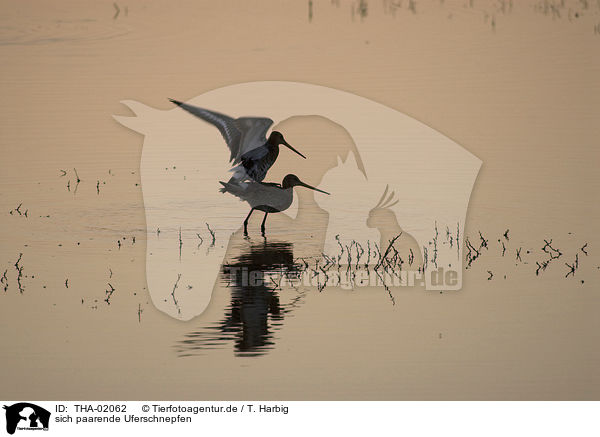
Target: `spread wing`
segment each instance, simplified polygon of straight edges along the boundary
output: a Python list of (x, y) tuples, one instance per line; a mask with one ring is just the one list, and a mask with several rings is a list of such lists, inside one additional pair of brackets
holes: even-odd
[(272, 119), (264, 117), (240, 117), (235, 122), (242, 134), (241, 145), (237, 158), (238, 162), (242, 156), (255, 149), (264, 145), (266, 141), (266, 133), (273, 123)]
[(178, 100), (168, 99), (173, 103), (192, 114), (213, 125), (218, 128), (231, 152), (230, 157), (230, 161), (234, 161), (237, 157), (239, 153), (239, 147), (241, 143), (242, 133), (236, 124), (236, 120), (226, 115), (177, 101)]
[(218, 128), (230, 150), (230, 161), (234, 164), (238, 164), (242, 155), (246, 152), (262, 145), (266, 142), (265, 134), (269, 128), (273, 123), (272, 119), (261, 117), (244, 117), (236, 119), (223, 114), (181, 102), (176, 100), (170, 99), (170, 101), (192, 114), (213, 125)]

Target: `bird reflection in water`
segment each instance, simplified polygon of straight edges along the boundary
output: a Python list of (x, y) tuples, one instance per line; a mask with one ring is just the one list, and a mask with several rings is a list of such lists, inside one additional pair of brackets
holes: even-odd
[(229, 342), (233, 342), (236, 356), (258, 356), (266, 353), (275, 346), (275, 332), (282, 328), (284, 317), (300, 304), (304, 296), (303, 292), (288, 287), (295, 297), (288, 303), (282, 304), (279, 297), (280, 279), (284, 276), (292, 281), (300, 272), (300, 265), (294, 263), (292, 244), (287, 242), (269, 242), (265, 239), (263, 243), (251, 245), (229, 263), (223, 265), (221, 279), (222, 283), (231, 293), (231, 303), (226, 309), (222, 320), (210, 326), (188, 333), (177, 346), (179, 356), (200, 355), (204, 350), (217, 348)]

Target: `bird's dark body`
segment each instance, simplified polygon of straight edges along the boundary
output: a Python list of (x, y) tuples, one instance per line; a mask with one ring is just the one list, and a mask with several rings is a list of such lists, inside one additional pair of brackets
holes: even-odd
[(275, 213), (280, 212), (278, 209), (267, 205), (260, 205), (254, 208), (255, 209), (268, 213)]
[(254, 210), (259, 210), (265, 212), (265, 216), (261, 225), (261, 230), (264, 235), (266, 219), (269, 213), (275, 213), (287, 210), (291, 206), (293, 198), (293, 187), (298, 186), (303, 186), (307, 188), (327, 194), (329, 193), (308, 185), (301, 181), (296, 175), (288, 174), (283, 180), (281, 184), (259, 182), (255, 181), (238, 183), (239, 182), (219, 182), (224, 187), (219, 190), (224, 193), (229, 193), (248, 203), (251, 207), (251, 210), (244, 221), (244, 234), (247, 234), (247, 226), (249, 218)]
[(248, 203), (252, 209), (256, 209), (268, 213), (274, 213), (283, 211), (289, 208), (292, 202), (293, 195), (291, 186), (285, 189), (279, 184), (253, 181), (241, 184), (226, 182), (220, 182), (223, 187), (220, 191), (229, 193)]
[(268, 171), (275, 162), (279, 153), (279, 146), (271, 144), (268, 142), (262, 146), (248, 152), (241, 157), (241, 162), (249, 178), (255, 181), (259, 182), (263, 181)]

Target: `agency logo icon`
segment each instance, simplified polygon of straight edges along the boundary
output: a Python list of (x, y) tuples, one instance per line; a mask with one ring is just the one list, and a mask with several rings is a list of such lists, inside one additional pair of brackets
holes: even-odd
[(2, 406), (6, 411), (6, 430), (8, 434), (14, 434), (16, 430), (48, 430), (51, 413), (45, 409), (32, 403), (21, 402), (8, 406)]

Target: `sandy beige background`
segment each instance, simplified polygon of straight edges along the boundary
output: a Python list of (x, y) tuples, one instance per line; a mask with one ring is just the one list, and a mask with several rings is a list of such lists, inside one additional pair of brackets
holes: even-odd
[[(600, 393), (599, 310), (600, 241), (598, 230), (600, 64), (599, 6), (596, 2), (514, 2), (444, 2), (406, 2), (392, 14), (389, 2), (360, 2), (367, 10), (349, 2), (313, 1), (311, 21), (308, 2), (179, 2), (177, 8), (165, 2), (119, 1), (119, 15), (111, 1), (2, 1), (0, 18), (1, 88), (0, 235), (0, 274), (7, 270), (8, 289), (0, 288), (0, 398), (18, 399), (598, 399)], [(188, 99), (208, 90), (239, 82), (270, 79), (308, 82), (349, 91), (402, 111), (445, 134), (483, 160), (467, 222), (467, 234), (476, 239), (479, 229), (489, 238), (490, 250), (465, 274), (463, 291), (442, 294), (400, 289), (393, 306), (383, 290), (306, 292), (301, 303), (276, 331), (274, 348), (260, 358), (236, 357), (230, 344), (198, 356), (178, 358), (177, 344), (189, 332), (220, 319), (229, 299), (228, 290), (217, 290), (210, 308), (201, 318), (184, 323), (169, 319), (149, 305), (145, 287), (145, 225), (138, 170), (143, 138), (113, 121), (111, 114), (130, 115), (118, 101), (131, 98), (167, 110), (169, 97)], [(565, 253), (538, 278), (534, 272), (546, 238)], [(511, 239), (504, 259), (497, 241), (508, 227)], [(309, 146), (319, 139), (318, 129), (298, 138)], [(573, 278), (564, 275), (577, 254), (580, 266)], [(23, 294), (19, 292), (15, 262), (21, 257)], [(109, 306), (104, 300), (108, 282), (116, 288)], [(27, 218), (13, 211), (21, 202)], [(75, 194), (75, 167), (81, 180)], [(521, 246), (523, 263), (514, 259)], [(587, 242), (588, 257), (579, 250)]]

